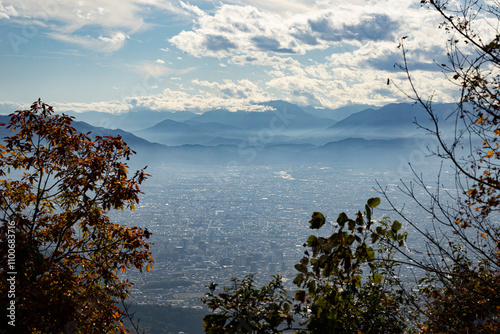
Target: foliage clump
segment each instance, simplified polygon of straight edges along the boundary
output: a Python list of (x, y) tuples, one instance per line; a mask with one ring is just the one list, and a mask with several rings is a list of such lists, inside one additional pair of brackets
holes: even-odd
[[(128, 297), (130, 283), (120, 278), (119, 273), (130, 268), (149, 269), (154, 265), (145, 229), (112, 223), (108, 215), (111, 209), (132, 209), (139, 202), (140, 184), (149, 176), (141, 169), (129, 178), (127, 161), (134, 152), (118, 137), (98, 137), (91, 139), (88, 134), (79, 133), (71, 126), (72, 118), (55, 114), (52, 107), (38, 100), (27, 110), (19, 110), (10, 115), (10, 122), (7, 126), (13, 134), (0, 147), (0, 256), (3, 268), (10, 268), (0, 272), (0, 303), (3, 313), (13, 300), (15, 304), (15, 329), (28, 333), (92, 332), (113, 333), (126, 333), (121, 321), (122, 313), (116, 303)], [(15, 273), (15, 296), (9, 296), (7, 278), (11, 278), (11, 272)], [(15, 243), (15, 261), (9, 261), (9, 239)], [(2, 326), (9, 326), (2, 320)]]
[[(359, 211), (355, 219), (351, 219), (344, 213), (340, 214), (334, 226), (334, 232), (327, 238), (310, 235), (303, 247), (307, 247), (305, 255), (295, 267), (298, 272), (293, 282), (297, 287), (292, 301), (288, 296), (278, 275), (270, 284), (259, 289), (255, 288), (252, 277), (248, 277), (243, 280), (233, 279), (233, 287), (224, 287), (223, 292), (216, 294), (216, 284), (211, 284), (209, 293), (203, 300), (214, 313), (205, 317), (204, 328), (207, 333), (279, 333), (290, 330), (313, 333), (400, 333), (410, 327), (409, 317), (416, 311), (412, 305), (415, 299), (405, 291), (398, 274), (399, 263), (393, 259), (395, 253), (391, 248), (404, 246), (408, 234), (400, 232), (402, 225), (397, 221), (391, 222), (386, 218), (378, 222), (372, 220), (373, 209), (380, 204), (380, 198), (372, 198), (366, 203), (364, 214)], [(320, 229), (328, 222), (322, 213), (314, 212), (309, 223), (311, 229)]]

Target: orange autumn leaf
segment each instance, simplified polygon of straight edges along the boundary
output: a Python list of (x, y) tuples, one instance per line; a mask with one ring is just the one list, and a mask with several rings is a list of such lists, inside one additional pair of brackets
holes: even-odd
[(494, 156), (494, 152), (492, 151), (487, 151), (489, 152), (485, 155), (483, 156), (486, 158), (490, 158)]

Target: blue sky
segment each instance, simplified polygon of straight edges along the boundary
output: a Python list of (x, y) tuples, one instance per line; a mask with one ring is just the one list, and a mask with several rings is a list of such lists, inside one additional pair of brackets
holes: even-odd
[[(123, 112), (139, 108), (159, 110), (188, 110), (199, 112), (219, 107), (235, 110), (259, 110), (259, 102), (281, 99), (301, 105), (332, 108), (357, 103), (381, 105), (406, 99), (397, 87), (408, 89), (404, 74), (394, 68), (394, 64), (402, 61), (401, 49), (397, 48), (400, 37), (407, 36), (406, 45), (414, 77), (423, 95), (434, 94), (437, 100), (446, 101), (450, 96), (450, 84), (432, 61), (444, 62), (447, 36), (438, 27), (441, 18), (433, 12), (420, 6), (420, 1), (396, 0), (346, 1), (312, 0), (181, 1), (159, 0), (86, 0), (78, 1), (46, 0), (0, 0), (0, 110), (11, 108), (26, 108), (39, 97), (59, 110)], [(388, 77), (395, 83), (386, 85)]]

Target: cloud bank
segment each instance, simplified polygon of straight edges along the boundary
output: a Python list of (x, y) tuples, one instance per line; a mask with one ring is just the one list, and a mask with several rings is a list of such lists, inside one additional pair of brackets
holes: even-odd
[[(82, 103), (67, 104), (85, 111), (89, 108), (122, 112), (138, 106), (159, 110), (187, 110), (202, 111), (220, 107), (232, 110), (253, 110), (261, 108), (255, 104), (268, 100), (281, 99), (300, 104), (333, 108), (354, 103), (363, 103), (380, 105), (405, 100), (401, 90), (408, 90), (406, 77), (395, 64), (402, 62), (402, 52), (397, 46), (404, 35), (408, 59), (417, 88), (425, 96), (433, 95), (437, 101), (448, 102), (454, 89), (434, 63), (446, 62), (446, 41), (449, 37), (438, 27), (441, 20), (437, 13), (421, 8), (417, 2), (410, 0), (355, 0), (334, 2), (326, 0), (234, 0), (215, 3), (208, 0), (179, 1), (157, 0), (90, 0), (73, 2), (56, 0), (43, 1), (33, 0), (18, 1), (0, 0), (0, 21), (6, 24), (22, 26), (31, 25), (53, 40), (87, 51), (99, 61), (104, 56), (112, 57), (119, 52), (124, 59), (121, 65), (112, 63), (118, 74), (133, 73), (135, 82), (130, 80), (123, 96), (110, 102), (88, 101), (88, 108)], [(140, 52), (141, 45), (138, 35), (155, 40), (157, 53)], [(389, 77), (392, 84), (386, 84)]]

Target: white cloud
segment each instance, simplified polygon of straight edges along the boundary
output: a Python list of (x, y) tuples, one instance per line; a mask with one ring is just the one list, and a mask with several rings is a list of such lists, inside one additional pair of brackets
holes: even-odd
[[(302, 67), (302, 74), (298, 71), (294, 74), (287, 75), (280, 73), (267, 82), (268, 91), (277, 92), (278, 98), (283, 98), (301, 105), (311, 105), (335, 108), (348, 104), (358, 103), (362, 102), (367, 104), (382, 105), (404, 100), (404, 97), (400, 90), (410, 92), (406, 76), (401, 72), (378, 70), (379, 71), (346, 66), (331, 68), (324, 64)], [(417, 88), (425, 98), (434, 94), (436, 100), (449, 103), (453, 86), (439, 73), (428, 71), (416, 70), (412, 72)], [(393, 84), (386, 86), (387, 78), (391, 78), (398, 86)]]
[(125, 34), (121, 32), (118, 32), (113, 34), (113, 36), (109, 37), (107, 37), (99, 36), (98, 39), (99, 40), (107, 44), (114, 45), (119, 45), (121, 48), (121, 46), (125, 41), (127, 38), (131, 38)]
[(79, 112), (94, 111), (115, 114), (119, 114), (127, 112), (131, 110), (132, 106), (124, 101), (104, 101), (100, 102), (74, 103), (50, 103), (58, 113), (60, 113), (71, 111)]
[(145, 107), (155, 110), (180, 110), (203, 111), (218, 108), (223, 108), (231, 111), (244, 110), (261, 111), (266, 109), (267, 107), (259, 105), (257, 103), (271, 100), (275, 98), (272, 94), (261, 88), (257, 84), (247, 80), (242, 80), (235, 82), (227, 79), (222, 82), (214, 82), (203, 80), (192, 80), (194, 86), (192, 90), (167, 88), (161, 94), (155, 95), (127, 98), (126, 101), (132, 105), (136, 106)]
[(57, 33), (53, 33), (47, 34), (53, 38), (61, 41), (78, 45), (84, 48), (92, 50), (98, 52), (107, 53), (111, 53), (116, 51), (122, 48), (129, 36), (122, 32), (115, 32), (111, 37), (99, 36), (96, 38), (89, 36), (90, 35), (85, 36), (69, 35)]
[(2, 101), (0, 101), (0, 115), (7, 115), (15, 111), (16, 110), (22, 110), (26, 109), (30, 106), (28, 105), (16, 102)]
[(191, 13), (197, 16), (205, 16), (205, 12), (200, 9), (196, 6), (189, 3), (186, 3), (182, 1), (180, 1), (180, 3), (181, 7), (187, 11), (189, 13)]
[[(425, 95), (435, 93), (437, 100), (449, 96), (450, 86), (431, 62), (444, 56), (447, 36), (438, 27), (441, 18), (434, 12), (421, 9), (414, 0), (349, 0), (342, 1), (320, 0), (228, 0), (223, 3), (210, 0), (197, 0), (175, 2), (168, 0), (114, 0), (54, 1), (23, 0), (23, 7), (15, 0), (0, 0), (0, 21), (10, 18), (10, 22), (32, 22), (52, 38), (98, 52), (112, 53), (123, 47), (135, 32), (158, 27), (164, 23), (157, 18), (162, 14), (177, 14), (161, 31), (167, 32), (181, 18), (183, 24), (190, 22), (180, 33), (178, 28), (173, 36), (165, 36), (177, 51), (155, 44), (155, 51), (146, 58), (124, 68), (140, 74), (138, 86), (146, 80), (148, 90), (159, 86), (164, 91), (160, 94), (131, 98), (108, 107), (120, 110), (132, 102), (155, 109), (200, 110), (222, 107), (233, 110), (256, 108), (255, 103), (273, 99), (283, 99), (298, 103), (337, 107), (350, 103), (365, 103), (382, 104), (404, 99), (403, 95), (392, 85), (386, 86), (387, 77), (393, 79), (405, 89), (405, 77), (392, 66), (402, 60), (401, 50), (397, 48), (398, 40), (404, 35), (410, 63), (418, 86)], [(204, 61), (198, 61), (201, 70), (206, 71), (197, 81), (183, 73), (192, 72), (195, 61), (189, 55), (200, 58), (209, 57), (225, 58), (216, 66), (203, 66)], [(156, 55), (159, 51), (176, 53)]]
[(168, 67), (164, 65), (163, 66), (164, 62), (163, 63), (156, 61), (154, 62), (144, 62), (139, 64), (132, 67), (136, 72), (144, 76), (162, 77), (170, 74), (174, 71)]
[[(14, 16), (18, 18), (20, 24), (33, 24), (46, 27), (48, 31), (48, 35), (60, 40), (76, 44), (94, 50), (99, 49), (102, 45), (101, 40), (107, 43), (106, 52), (115, 51), (123, 45), (123, 40), (116, 40), (118, 38), (129, 35), (141, 29), (145, 29), (149, 26), (146, 21), (150, 7), (184, 16), (184, 12), (170, 1), (152, 0), (97, 0), (75, 1), (3, 0), (0, 4), (0, 18)], [(84, 29), (94, 31), (94, 35), (80, 32)], [(115, 40), (107, 40), (109, 38), (115, 38)], [(110, 43), (115, 47), (109, 47)]]
[[(185, 5), (194, 15), (194, 26), (192, 30), (185, 30), (168, 40), (180, 50), (198, 57), (210, 56), (222, 58), (226, 57), (233, 58), (233, 63), (251, 63), (270, 54), (282, 57), (290, 55), (301, 55), (314, 50), (323, 50), (333, 47), (349, 47), (350, 50), (370, 44), (376, 52), (380, 43), (395, 42), (404, 35), (413, 35), (418, 41), (419, 49), (434, 46), (442, 42), (429, 37), (429, 29), (435, 30), (438, 24), (437, 15), (413, 6), (413, 0), (386, 0), (367, 3), (362, 1), (357, 4), (342, 2), (326, 7), (319, 2), (310, 1), (308, 10), (298, 13), (281, 14), (264, 10), (251, 6), (221, 4), (212, 14), (205, 12), (193, 5)], [(284, 1), (283, 4), (305, 4), (309, 1)], [(244, 2), (254, 5), (263, 5), (263, 1)]]
[(247, 6), (221, 5), (213, 16), (205, 13), (204, 15), (197, 14), (196, 20), (198, 28), (191, 31), (184, 31), (168, 40), (178, 48), (197, 57), (207, 56), (224, 57), (236, 54), (258, 52), (297, 53), (305, 52), (297, 43), (295, 39), (288, 32), (289, 27), (279, 14), (260, 11), (256, 7)]
[[(233, 66), (253, 66), (252, 71), (264, 66), (269, 79), (265, 85), (277, 97), (303, 104), (322, 105), (326, 107), (338, 107), (347, 103), (357, 103), (362, 100), (368, 103), (381, 104), (403, 99), (403, 95), (392, 87), (386, 87), (387, 77), (405, 80), (393, 65), (402, 61), (401, 49), (397, 48), (400, 37), (409, 36), (405, 43), (411, 51), (407, 54), (419, 78), (426, 79), (436, 84), (435, 90), (444, 96), (450, 92), (450, 86), (443, 78), (433, 60), (440, 60), (445, 54), (446, 36), (437, 28), (440, 21), (439, 15), (420, 8), (411, 0), (346, 1), (333, 4), (329, 1), (319, 1), (311, 2), (308, 10), (299, 11), (271, 9), (277, 4), (266, 6), (264, 2), (250, 0), (241, 5), (222, 4), (212, 12), (204, 11), (191, 5), (190, 10), (197, 14), (193, 16), (194, 26), (192, 30), (184, 31), (168, 40), (179, 49), (197, 57), (209, 56), (223, 58), (228, 58), (227, 63)], [(323, 59), (309, 56), (310, 61), (304, 61), (296, 56), (319, 51), (325, 55)], [(294, 4), (303, 5), (308, 1), (295, 1)], [(212, 84), (212, 88), (221, 89), (221, 85)], [(292, 1), (281, 1), (284, 7)], [(430, 92), (428, 86), (421, 91)]]
[(173, 69), (156, 60), (155, 62), (149, 61), (145, 61), (128, 67), (143, 77), (143, 80), (149, 80), (154, 79), (157, 83), (163, 81), (163, 78), (176, 76), (187, 73), (191, 72), (197, 68)]
[(258, 56), (248, 55), (238, 55), (233, 57), (228, 61), (232, 64), (242, 66), (248, 65), (261, 66), (270, 66), (274, 68), (281, 69), (298, 67), (302, 66), (300, 62), (291, 57), (287, 57), (272, 55), (263, 54)]
[(4, 7), (1, 1), (0, 3), (0, 19), (10, 19), (11, 17), (15, 17), (19, 16), (19, 15), (15, 8), (11, 5)]
[[(194, 15), (195, 27), (189, 31), (184, 31), (168, 40), (176, 47), (197, 57), (209, 56), (218, 57), (231, 57), (241, 55), (252, 55), (265, 53), (284, 54), (303, 54), (310, 50), (323, 49), (343, 43), (357, 44), (369, 41), (393, 41), (397, 39), (397, 33), (403, 27), (408, 25), (408, 20), (418, 24), (410, 27), (417, 28), (422, 22), (416, 22), (412, 17), (424, 17), (420, 10), (408, 8), (411, 2), (388, 0), (384, 6), (376, 4), (362, 6), (343, 3), (332, 5), (325, 9), (319, 9), (311, 6), (299, 13), (285, 14), (263, 10), (253, 6), (221, 4), (212, 15), (192, 5), (185, 5)], [(262, 5), (261, 1), (251, 1), (250, 4)], [(282, 1), (288, 4), (292, 1)]]
[(216, 93), (216, 94), (225, 98), (234, 98), (248, 100), (255, 103), (260, 102), (266, 101), (270, 96), (263, 91), (254, 83), (249, 80), (245, 79), (235, 82), (228, 80), (224, 80), (223, 83), (205, 81), (193, 80), (193, 83), (202, 87), (206, 87), (211, 88), (211, 91)]
[(301, 0), (275, 0), (271, 1), (267, 0), (236, 0), (231, 2), (242, 5), (250, 5), (263, 10), (278, 13), (285, 15), (291, 13), (303, 13), (314, 9), (314, 5), (315, 1)]

